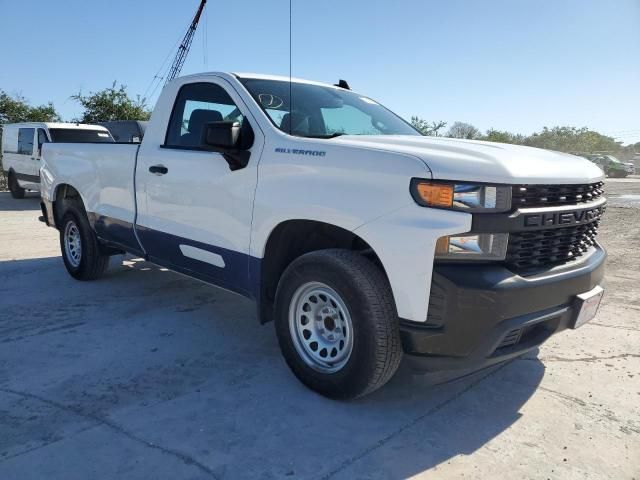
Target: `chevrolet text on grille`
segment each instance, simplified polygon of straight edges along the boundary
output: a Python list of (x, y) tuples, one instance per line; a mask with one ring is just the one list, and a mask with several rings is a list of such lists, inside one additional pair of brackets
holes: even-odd
[(568, 225), (588, 223), (600, 219), (606, 208), (604, 205), (595, 208), (571, 211), (569, 212), (555, 212), (525, 215), (524, 220), (524, 227), (530, 227), (548, 226), (563, 225), (568, 226)]

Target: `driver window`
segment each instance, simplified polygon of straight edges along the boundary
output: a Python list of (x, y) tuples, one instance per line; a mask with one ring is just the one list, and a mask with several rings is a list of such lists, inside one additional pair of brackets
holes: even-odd
[(200, 148), (202, 144), (201, 140), (204, 128), (207, 123), (218, 121), (236, 121), (242, 123), (244, 117), (224, 88), (216, 84), (210, 83), (196, 83), (183, 86), (178, 94), (170, 120), (165, 143), (166, 147), (183, 147)]

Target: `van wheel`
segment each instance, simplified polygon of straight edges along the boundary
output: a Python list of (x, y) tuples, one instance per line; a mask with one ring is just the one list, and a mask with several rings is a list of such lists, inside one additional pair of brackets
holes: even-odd
[(25, 195), (25, 189), (20, 186), (14, 172), (10, 171), (8, 178), (8, 186), (11, 194), (14, 199), (23, 199)]
[(396, 372), (402, 357), (397, 314), (388, 282), (380, 269), (360, 254), (346, 250), (323, 250), (303, 255), (290, 264), (283, 274), (277, 289), (275, 307), (275, 326), (282, 353), (288, 365), (301, 382), (321, 394), (334, 399), (350, 399), (368, 394), (384, 385)]
[(103, 253), (97, 239), (84, 213), (74, 206), (68, 208), (63, 218), (60, 229), (60, 243), (63, 260), (66, 268), (70, 275), (79, 280), (94, 280), (100, 277), (108, 267), (109, 256)]

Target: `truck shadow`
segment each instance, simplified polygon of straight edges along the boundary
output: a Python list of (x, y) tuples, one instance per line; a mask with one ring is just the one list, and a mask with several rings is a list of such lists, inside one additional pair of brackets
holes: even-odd
[[(0, 342), (5, 368), (0, 378), (0, 392), (25, 392), (25, 397), (13, 396), (6, 407), (17, 419), (0, 439), (0, 455), (20, 455), (26, 451), (46, 469), (45, 455), (65, 456), (69, 441), (34, 450), (45, 438), (64, 437), (88, 419), (106, 419), (125, 433), (185, 455), (188, 468), (198, 465), (229, 478), (245, 478), (294, 476), (300, 478), (405, 478), (424, 472), (459, 455), (468, 455), (484, 446), (521, 418), (520, 409), (534, 393), (544, 374), (544, 366), (533, 356), (443, 384), (433, 385), (428, 378), (413, 375), (404, 365), (388, 385), (368, 397), (350, 402), (334, 402), (311, 392), (294, 379), (281, 357), (272, 325), (258, 325), (252, 302), (130, 257), (115, 257), (105, 278), (94, 282), (75, 282), (67, 274), (59, 257), (0, 262)], [(104, 471), (104, 479), (117, 470), (121, 453), (114, 446), (112, 471)], [(20, 417), (39, 415), (38, 425), (20, 421)], [(140, 468), (159, 457), (137, 458)], [(29, 315), (24, 314), (25, 301), (29, 306)]]
[(40, 197), (39, 193), (30, 192), (26, 192), (24, 199), (13, 199), (10, 192), (0, 192), (0, 212), (5, 211), (26, 211), (31, 210), (40, 211)]

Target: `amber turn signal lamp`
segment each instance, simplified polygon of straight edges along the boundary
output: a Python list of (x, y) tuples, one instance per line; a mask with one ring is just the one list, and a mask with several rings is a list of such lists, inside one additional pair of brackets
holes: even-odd
[(416, 184), (416, 189), (419, 196), (428, 206), (437, 207), (451, 207), (453, 203), (454, 189), (453, 185), (448, 184), (428, 183), (421, 183)]

